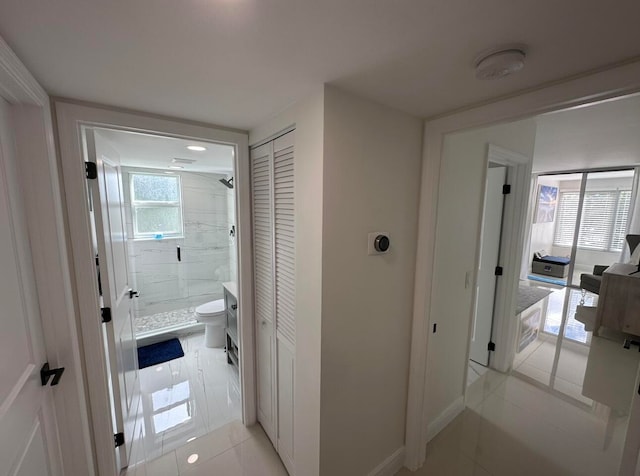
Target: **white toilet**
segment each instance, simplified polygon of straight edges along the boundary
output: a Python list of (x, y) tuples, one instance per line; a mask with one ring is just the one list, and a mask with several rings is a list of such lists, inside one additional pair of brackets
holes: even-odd
[(197, 321), (206, 325), (205, 330), (205, 346), (212, 348), (224, 347), (225, 343), (226, 309), (225, 308), (224, 299), (217, 300), (208, 302), (199, 306), (195, 310), (195, 316)]

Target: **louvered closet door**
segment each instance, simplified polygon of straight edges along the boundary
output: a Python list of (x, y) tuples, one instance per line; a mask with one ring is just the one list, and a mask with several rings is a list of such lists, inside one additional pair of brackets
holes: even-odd
[(294, 423), (295, 329), (295, 245), (294, 198), (294, 132), (290, 132), (274, 141), (274, 163), (275, 269), (276, 302), (277, 404), (277, 428), (278, 452), (289, 473), (293, 475), (294, 435), (293, 431)]
[(275, 231), (276, 324), (277, 337), (286, 341), (293, 346), (295, 342), (295, 235), (294, 212), (294, 153), (293, 148), (294, 132), (290, 132), (274, 141), (274, 197)]
[(275, 422), (275, 405), (274, 370), (275, 366), (274, 305), (275, 288), (273, 276), (274, 272), (273, 211), (273, 167), (273, 143), (268, 143), (251, 151), (251, 164), (253, 223), (254, 280), (256, 335), (257, 385), (258, 419), (272, 442), (276, 445)]

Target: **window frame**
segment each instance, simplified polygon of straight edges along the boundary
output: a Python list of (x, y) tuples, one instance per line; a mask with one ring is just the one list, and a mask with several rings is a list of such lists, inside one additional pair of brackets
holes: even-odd
[[(591, 190), (585, 191), (583, 201), (583, 208), (586, 201), (587, 194), (615, 194), (614, 203), (614, 212), (609, 226), (609, 230), (606, 241), (607, 243), (606, 248), (599, 248), (587, 246), (582, 246), (579, 244), (580, 238), (580, 234), (576, 243), (575, 236), (572, 237), (571, 244), (558, 243), (559, 233), (559, 221), (561, 214), (561, 208), (564, 202), (563, 198), (568, 194), (580, 194), (580, 192), (573, 189), (568, 189), (563, 191), (559, 191), (558, 200), (557, 220), (554, 228), (553, 247), (565, 247), (572, 248), (575, 241), (577, 249), (591, 251), (617, 253), (624, 251), (624, 239), (621, 249), (613, 248), (616, 222), (617, 222), (619, 212), (622, 208), (620, 202), (622, 193), (629, 193), (631, 202), (632, 189), (620, 188), (615, 190)], [(624, 230), (628, 230), (630, 217), (627, 215), (627, 221)], [(580, 217), (580, 233), (584, 224), (583, 217)], [(575, 233), (575, 220), (574, 223), (574, 229), (571, 234)], [(629, 203), (629, 208), (628, 213), (630, 212), (631, 203)]]
[[(129, 189), (133, 236), (133, 240), (149, 240), (156, 239), (157, 234), (162, 234), (162, 239), (177, 239), (184, 238), (184, 222), (183, 205), (182, 178), (180, 174), (169, 174), (154, 172), (149, 172), (129, 171)], [(176, 178), (178, 190), (178, 200), (174, 201), (135, 200), (134, 179), (135, 175), (143, 175), (167, 178)], [(175, 232), (165, 232), (161, 231), (151, 232), (138, 232), (137, 210), (144, 208), (177, 208), (179, 216), (179, 231)]]

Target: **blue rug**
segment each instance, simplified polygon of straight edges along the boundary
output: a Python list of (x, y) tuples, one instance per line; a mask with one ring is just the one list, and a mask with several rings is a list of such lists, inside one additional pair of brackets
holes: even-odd
[(178, 338), (173, 338), (169, 340), (141, 347), (138, 348), (138, 355), (139, 369), (141, 369), (179, 358), (184, 356), (184, 352)]
[(552, 278), (550, 277), (546, 277), (534, 275), (528, 275), (528, 279), (537, 281), (542, 282), (559, 285), (562, 286), (566, 286), (567, 284), (566, 280)]

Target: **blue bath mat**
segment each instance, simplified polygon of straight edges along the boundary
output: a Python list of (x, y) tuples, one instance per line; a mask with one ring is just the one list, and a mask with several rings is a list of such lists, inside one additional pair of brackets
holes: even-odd
[(138, 348), (138, 353), (139, 369), (141, 369), (179, 358), (184, 356), (184, 352), (178, 338), (173, 338), (169, 340), (141, 347)]

